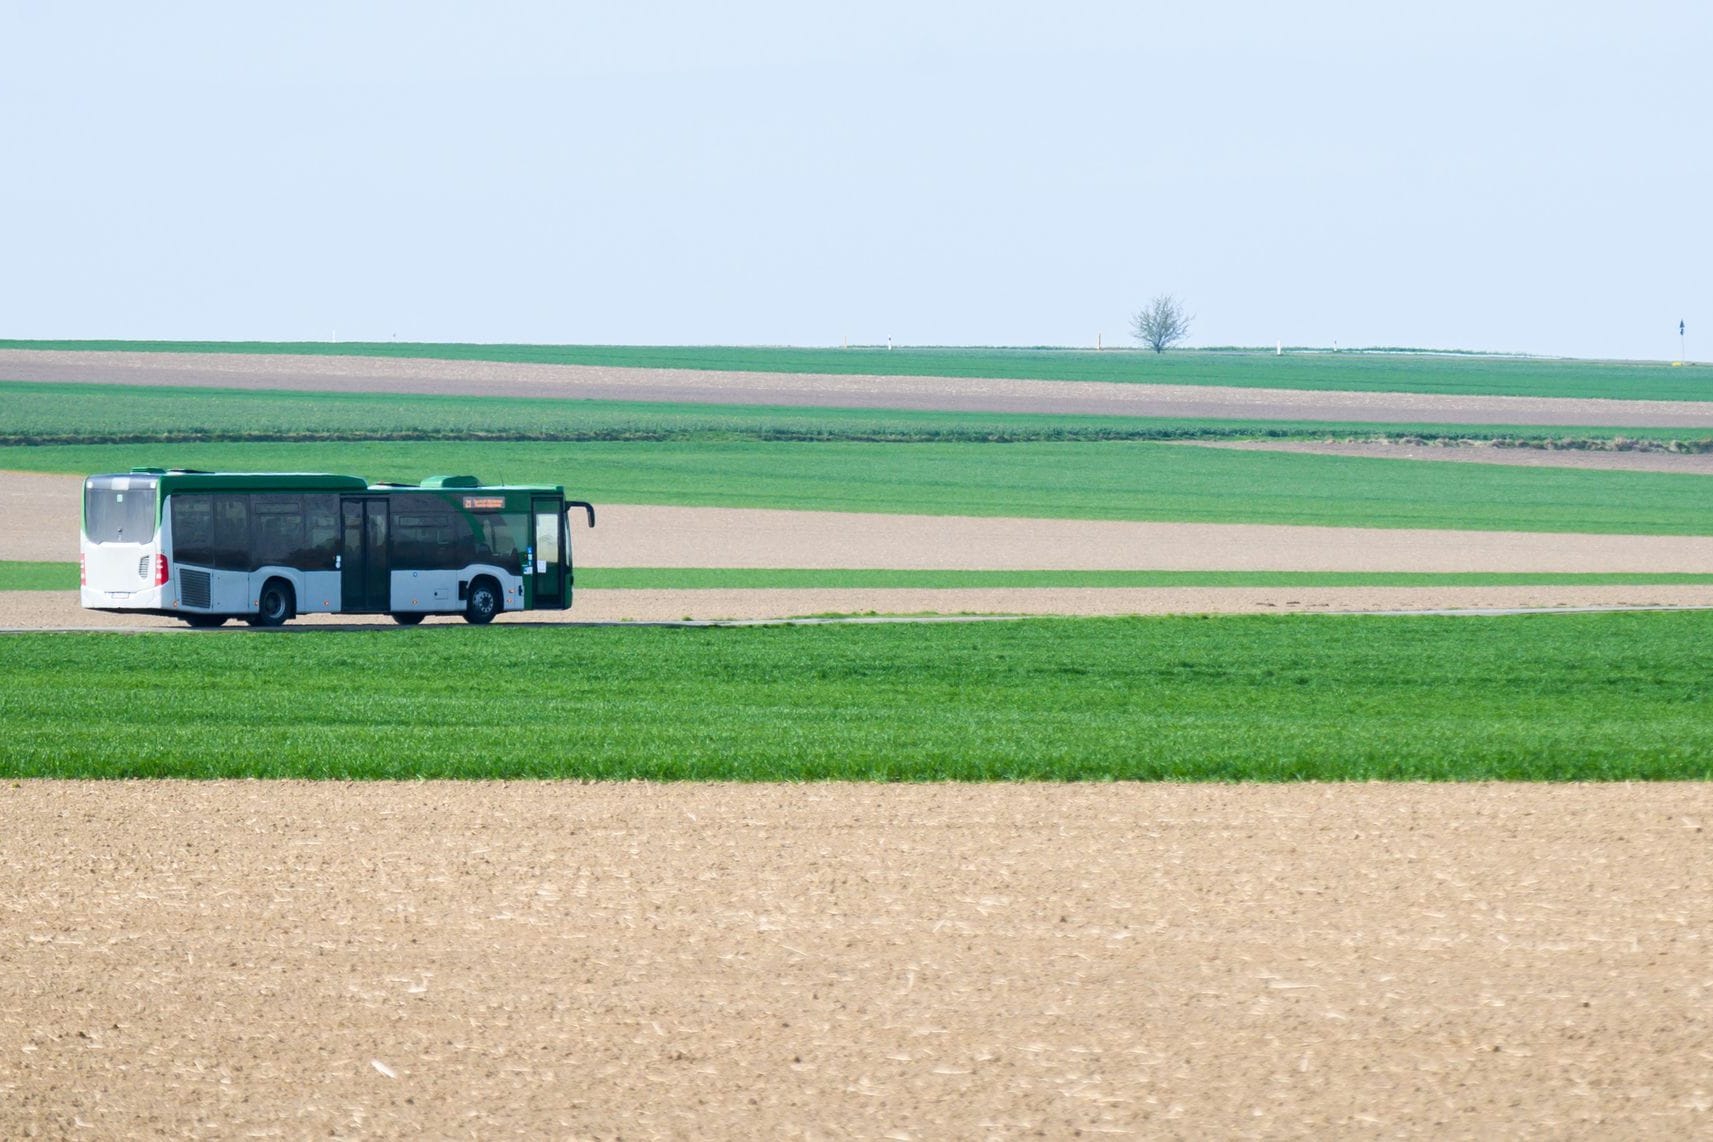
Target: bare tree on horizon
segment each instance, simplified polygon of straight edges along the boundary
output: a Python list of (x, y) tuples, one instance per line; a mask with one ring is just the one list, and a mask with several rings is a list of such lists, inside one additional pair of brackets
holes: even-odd
[(1155, 297), (1133, 317), (1132, 335), (1157, 353), (1161, 353), (1183, 339), (1189, 331), (1192, 316), (1186, 313), (1181, 303), (1173, 295), (1163, 294)]

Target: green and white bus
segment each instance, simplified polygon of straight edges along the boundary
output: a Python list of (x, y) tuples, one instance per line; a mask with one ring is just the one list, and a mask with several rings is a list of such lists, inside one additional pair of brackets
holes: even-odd
[(462, 614), (470, 623), (485, 624), (504, 611), (569, 608), (573, 578), (568, 513), (582, 508), (592, 528), (595, 508), (584, 501), (567, 500), (562, 486), (485, 486), (473, 476), (435, 476), (417, 485), (370, 483), (356, 476), (298, 473), (230, 473), (134, 467), (129, 473), (93, 475), (85, 480), (81, 534), (81, 603), (87, 609), (175, 616), (194, 626), (215, 626), (238, 617), (258, 626), (276, 626), (301, 613), (387, 614), (401, 624), (414, 625), (430, 614)]

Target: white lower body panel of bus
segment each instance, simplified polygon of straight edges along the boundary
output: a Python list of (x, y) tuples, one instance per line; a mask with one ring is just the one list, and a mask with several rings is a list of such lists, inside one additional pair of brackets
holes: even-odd
[[(134, 590), (110, 590), (84, 585), (80, 597), (83, 607), (97, 610), (238, 616), (257, 614), (260, 591), (270, 579), (280, 579), (292, 586), (295, 614), (344, 612), (342, 572), (338, 571), (306, 571), (285, 567), (265, 567), (252, 572), (225, 571), (181, 565), (172, 568), (169, 582), (163, 586), (142, 586)], [(428, 571), (393, 570), (389, 575), (389, 601), (377, 613), (463, 613), (468, 583), (482, 575), (500, 584), (503, 611), (523, 609), (523, 578), (494, 565), (473, 565), (464, 569)]]

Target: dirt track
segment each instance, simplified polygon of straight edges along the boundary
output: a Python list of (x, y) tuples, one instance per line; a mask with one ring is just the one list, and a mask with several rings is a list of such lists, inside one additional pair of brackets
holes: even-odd
[(1546, 426), (1713, 427), (1713, 403), (1341, 392), (994, 379), (808, 375), (354, 357), (136, 352), (72, 352), (0, 349), (0, 379), (319, 391), (380, 392), (900, 409), (1289, 420)]
[(23, 782), (0, 790), (0, 1136), (248, 1135), (992, 1137), (1114, 1132), (1183, 1137), (1344, 1135), (1690, 1137), (1713, 1123), (1708, 786), (831, 786), (108, 784)]

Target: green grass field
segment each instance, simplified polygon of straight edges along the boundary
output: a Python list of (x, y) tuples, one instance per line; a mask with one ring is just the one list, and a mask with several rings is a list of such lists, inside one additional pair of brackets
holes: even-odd
[[(987, 588), (1358, 587), (1579, 586), (1713, 585), (1713, 574), (1487, 573), (1254, 572), (1186, 571), (945, 570), (754, 568), (623, 568), (583, 566), (575, 570), (577, 589), (624, 590), (772, 589)], [(0, 590), (75, 590), (79, 584), (77, 563), (0, 562)]]
[(565, 346), (382, 343), (33, 341), (0, 340), (0, 348), (347, 355), (788, 373), (941, 376), (1263, 387), (1320, 390), (1422, 392), (1696, 401), (1713, 400), (1713, 370), (1697, 366), (1674, 368), (1667, 363), (1524, 359), (1474, 354), (1296, 352), (1281, 356), (1255, 350), (1175, 351), (1160, 355), (1138, 350), (1095, 351), (1045, 348), (980, 348), (834, 349), (773, 347)]
[(1011, 623), (724, 629), (419, 628), (414, 630), (132, 635), (25, 635), (0, 637), (0, 777), (600, 778), (776, 780), (1367, 780), (1651, 780), (1713, 777), (1713, 615), (1651, 613), (1486, 618), (1339, 618), (1327, 616), (1050, 620)]
[(658, 443), (370, 443), (54, 446), (0, 448), (0, 468), (69, 473), (117, 471), (148, 464), (211, 469), (350, 472), (372, 478), (413, 482), (433, 473), (470, 472), (490, 481), (563, 483), (576, 497), (595, 502), (1017, 517), (1685, 535), (1713, 533), (1713, 497), (1703, 476), (1425, 462), (1207, 449), (1155, 443), (894, 444), (670, 441)]
[(79, 585), (79, 568), (77, 563), (6, 561), (0, 563), (0, 590), (16, 591), (21, 590), (77, 590)]
[(1680, 429), (1488, 426), (976, 413), (567, 400), (563, 399), (333, 393), (0, 382), (0, 445), (412, 440), (613, 441), (773, 441), (988, 442), (1284, 438), (1416, 438), (1572, 442), (1604, 447), (1623, 439), (1673, 444), (1693, 450), (1713, 450), (1713, 431)]

